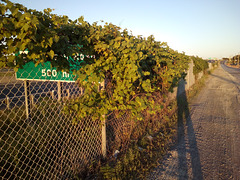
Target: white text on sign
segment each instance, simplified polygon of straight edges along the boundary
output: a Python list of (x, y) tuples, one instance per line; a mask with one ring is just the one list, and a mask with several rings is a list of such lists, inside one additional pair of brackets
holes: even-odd
[[(42, 69), (42, 76), (44, 77), (48, 76), (46, 77), (52, 77), (50, 76), (56, 77), (58, 73), (57, 72), (56, 70), (46, 69)], [(65, 72), (63, 72), (62, 75), (62, 77), (64, 77), (68, 78), (69, 77), (69, 73)]]

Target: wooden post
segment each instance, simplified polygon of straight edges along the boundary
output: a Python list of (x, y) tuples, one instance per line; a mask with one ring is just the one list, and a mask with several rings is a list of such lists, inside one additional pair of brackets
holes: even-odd
[(60, 81), (56, 82), (58, 83), (58, 101), (62, 100), (61, 99), (61, 82)]
[(25, 100), (26, 114), (26, 119), (29, 120), (31, 119), (30, 114), (30, 88), (29, 81), (28, 80), (24, 80), (24, 86), (25, 96)]
[(6, 107), (9, 111), (10, 107), (10, 99), (7, 95), (6, 97)]
[[(103, 114), (102, 117), (103, 117), (102, 124), (102, 152), (103, 158), (106, 158), (107, 152), (107, 145), (106, 147), (107, 142), (106, 137), (107, 139), (106, 134), (106, 123), (105, 114)], [(100, 90), (101, 88), (101, 90), (105, 90), (105, 81), (104, 81), (100, 84), (101, 86)]]

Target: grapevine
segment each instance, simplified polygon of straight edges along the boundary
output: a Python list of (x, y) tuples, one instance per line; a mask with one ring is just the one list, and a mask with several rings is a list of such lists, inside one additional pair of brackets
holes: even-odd
[[(0, 68), (5, 67), (10, 67), (15, 69), (16, 71), (26, 63), (31, 61), (37, 64), (51, 61), (51, 65), (59, 70), (63, 70), (70, 71), (70, 64), (66, 57), (72, 61), (80, 51), (84, 54), (94, 54), (96, 58), (85, 58), (80, 69), (76, 72), (79, 84), (84, 89), (84, 93), (81, 97), (71, 100), (70, 104), (66, 105), (63, 112), (67, 114), (77, 111), (79, 121), (90, 114), (93, 120), (100, 119), (114, 111), (121, 113), (129, 112), (133, 120), (142, 120), (141, 112), (146, 110), (152, 113), (161, 110), (161, 106), (157, 105), (153, 97), (156, 94), (164, 95), (171, 91), (173, 87), (177, 86), (179, 79), (183, 77), (185, 72), (188, 68), (190, 57), (184, 54), (171, 49), (165, 42), (156, 41), (152, 35), (146, 38), (139, 36), (135, 36), (130, 33), (111, 23), (99, 24), (97, 22), (90, 24), (81, 17), (74, 21), (65, 16), (60, 16), (52, 13), (53, 9), (47, 9), (42, 12), (26, 8), (22, 5), (13, 3), (7, 0), (2, 0), (0, 5), (1, 9), (0, 22), (1, 39), (0, 48), (1, 52), (0, 57)], [(105, 91), (98, 91), (99, 83), (105, 81)], [(15, 53), (28, 49), (29, 54), (21, 54), (15, 58)], [(198, 57), (195, 61), (200, 61)]]

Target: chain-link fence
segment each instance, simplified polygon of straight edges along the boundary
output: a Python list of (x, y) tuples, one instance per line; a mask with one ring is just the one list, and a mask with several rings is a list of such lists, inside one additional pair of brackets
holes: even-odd
[(84, 91), (74, 82), (38, 81), (34, 80), (16, 80), (16, 76), (14, 71), (10, 69), (0, 69), (0, 156), (1, 172), (0, 179), (72, 179), (80, 173), (84, 171), (84, 168), (89, 167), (94, 160), (99, 158), (102, 154), (101, 140), (101, 123), (97, 121), (92, 121), (90, 117), (80, 121), (73, 121), (75, 114), (65, 115), (62, 110), (64, 103), (67, 104), (69, 99), (74, 98), (81, 95)]
[(158, 134), (162, 132), (166, 132), (166, 128), (169, 128), (170, 119), (174, 119), (173, 117), (176, 111), (176, 106), (169, 96), (164, 97), (159, 93), (152, 93), (152, 97), (156, 104), (154, 105), (161, 107), (161, 109), (152, 114), (148, 111), (141, 112), (141, 116), (144, 117), (142, 121), (137, 120), (130, 116), (131, 111), (122, 113), (118, 111), (110, 113), (106, 119), (107, 137), (107, 154), (112, 157), (116, 157), (119, 152), (121, 153), (125, 153), (131, 143), (135, 143), (142, 139), (148, 134), (154, 135)]
[[(160, 105), (164, 104), (163, 111), (158, 112), (154, 116), (142, 111), (143, 121), (135, 121), (129, 117), (131, 112), (110, 112), (105, 117), (105, 122), (93, 121), (90, 117), (76, 121), (77, 114), (73, 113), (67, 116), (62, 109), (66, 105), (73, 99), (81, 96), (85, 92), (76, 82), (69, 82), (51, 81), (51, 75), (46, 74), (48, 79), (45, 81), (39, 80), (37, 76), (30, 80), (17, 80), (15, 72), (10, 69), (0, 69), (0, 147), (1, 179), (73, 179), (79, 177), (83, 173), (91, 171), (91, 168), (98, 163), (101, 157), (112, 158), (119, 152), (124, 152), (132, 140), (136, 140), (146, 133), (146, 129), (151, 129), (152, 132), (159, 132), (164, 122), (164, 113), (174, 112), (175, 110), (169, 110), (168, 103), (160, 94), (153, 95), (154, 100)], [(35, 74), (31, 72), (24, 72), (28, 74)], [(46, 72), (41, 72), (42, 76)]]

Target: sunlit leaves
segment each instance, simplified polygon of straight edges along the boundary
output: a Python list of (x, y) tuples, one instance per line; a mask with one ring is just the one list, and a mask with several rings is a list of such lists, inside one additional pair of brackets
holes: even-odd
[(52, 60), (54, 56), (54, 51), (52, 50), (49, 51), (51, 52), (47, 52), (47, 53)]
[[(6, 66), (14, 61), (12, 54), (14, 54), (21, 50), (28, 49), (29, 53), (24, 57), (19, 55), (15, 69), (22, 66), (26, 61), (33, 61), (37, 64), (48, 61), (59, 70), (64, 70), (69, 71), (69, 64), (66, 58), (69, 57), (73, 58), (80, 53), (88, 55), (94, 55), (95, 58), (84, 57), (84, 62), (76, 73), (78, 77), (78, 84), (84, 89), (84, 93), (79, 99), (73, 99), (71, 104), (63, 110), (69, 113), (76, 111), (78, 115), (78, 119), (91, 115), (93, 119), (102, 119), (104, 114), (106, 115), (113, 111), (124, 112), (128, 111), (139, 120), (141, 120), (141, 112), (145, 110), (152, 112), (154, 107), (154, 100), (148, 97), (153, 93), (167, 94), (170, 89), (176, 85), (188, 67), (189, 57), (184, 54), (173, 50), (164, 42), (157, 42), (152, 35), (146, 38), (140, 36), (136, 37), (131, 34), (127, 30), (123, 30), (119, 27), (110, 23), (94, 23), (91, 25), (81, 17), (74, 21), (70, 20), (67, 16), (60, 16), (53, 14), (51, 9), (47, 9), (42, 12), (28, 9), (20, 5), (6, 1), (6, 3), (1, 5), (0, 37), (1, 41), (0, 48), (1, 52), (0, 57), (0, 67)], [(99, 91), (99, 83), (105, 80), (106, 87), (103, 91)]]
[(208, 67), (208, 62), (199, 57), (192, 56), (191, 59), (192, 59), (194, 64), (193, 71), (193, 72), (195, 75), (207, 69)]

